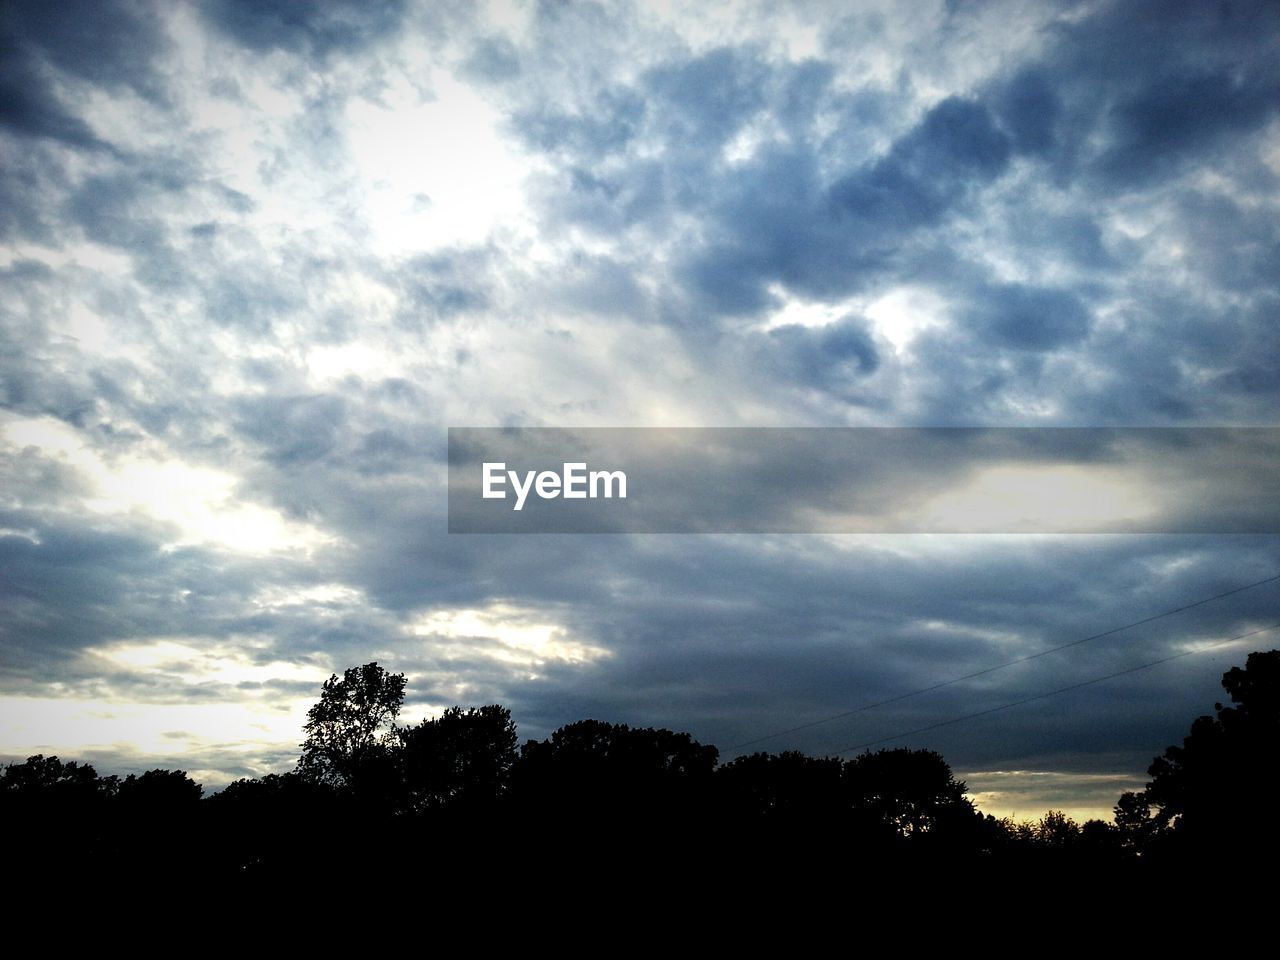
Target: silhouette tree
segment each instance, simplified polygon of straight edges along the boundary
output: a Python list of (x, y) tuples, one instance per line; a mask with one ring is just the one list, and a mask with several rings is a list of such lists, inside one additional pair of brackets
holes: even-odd
[(836, 757), (812, 757), (794, 750), (773, 754), (760, 752), (737, 758), (716, 769), (713, 794), (715, 822), (725, 828), (718, 856), (743, 871), (762, 870), (782, 874), (804, 869), (816, 850), (836, 863), (853, 856), (864, 861), (872, 851), (884, 849), (898, 837), (871, 812), (857, 808), (847, 787), (846, 762)]
[(902, 835), (910, 837), (925, 834), (942, 825), (979, 817), (965, 796), (966, 784), (955, 779), (949, 766), (940, 754), (932, 751), (897, 748), (864, 753), (849, 761), (846, 767), (846, 778), (856, 806), (869, 811)]
[(1080, 840), (1081, 828), (1076, 821), (1061, 811), (1049, 810), (1034, 827), (1034, 840), (1041, 845), (1050, 848), (1065, 849), (1073, 846)]
[(504, 706), (451, 707), (437, 718), (397, 728), (406, 679), (371, 663), (329, 677), (309, 715), (296, 771), (236, 782), (205, 802), (199, 785), (180, 770), (154, 770), (124, 778), (101, 777), (89, 766), (38, 755), (0, 769), (0, 821), (21, 825), (4, 850), (14, 875), (48, 877), (107, 861), (117, 864), (116, 877), (176, 876), (188, 861), (209, 866), (212, 875), (277, 883), (310, 882), (316, 875), (398, 877), (428, 860), (483, 867), (501, 860), (568, 863), (591, 876), (616, 877), (620, 866), (660, 862), (670, 875), (724, 878), (807, 875), (855, 859), (864, 864), (995, 862), (1021, 867), (1116, 864), (1145, 873), (1153, 862), (1199, 861), (1197, 855), (1274, 854), (1277, 826), (1268, 811), (1280, 732), (1280, 651), (1257, 653), (1222, 677), (1232, 703), (1196, 720), (1184, 742), (1154, 759), (1146, 790), (1120, 796), (1113, 825), (1096, 819), (1079, 824), (1052, 810), (1037, 823), (1017, 824), (978, 814), (942, 756), (930, 750), (884, 749), (847, 760), (794, 753), (755, 754), (718, 766), (718, 751), (684, 733), (586, 720), (561, 727), (543, 741), (529, 740), (517, 754), (515, 724)]
[(778, 754), (760, 752), (736, 758), (716, 770), (717, 800), (729, 815), (752, 820), (825, 829), (832, 820), (847, 817), (850, 807), (842, 782), (845, 764), (842, 760), (832, 757), (817, 758), (795, 751), (785, 751)]
[(463, 805), (473, 810), (491, 805), (506, 792), (511, 769), (517, 758), (517, 734), (508, 709), (495, 704), (465, 710), (455, 705), (441, 716), (396, 731), (397, 762), (402, 774), (407, 806), (416, 811)]
[(74, 761), (63, 762), (56, 756), (35, 755), (28, 758), (25, 762), (8, 764), (0, 778), (0, 797), (10, 800), (28, 799), (45, 806), (51, 803), (66, 802), (71, 804), (105, 798), (114, 794), (117, 784), (116, 778), (99, 778), (93, 766)]
[(1129, 853), (1140, 855), (1148, 848), (1159, 826), (1152, 813), (1150, 800), (1145, 792), (1123, 792), (1114, 808), (1114, 822), (1121, 848)]
[(586, 719), (557, 729), (546, 741), (529, 740), (524, 746), (514, 773), (514, 784), (521, 801), (540, 810), (541, 815), (581, 825), (591, 821), (611, 823), (618, 834), (635, 828), (641, 822), (651, 827), (670, 820), (678, 810), (687, 812), (706, 794), (718, 756), (717, 748), (697, 742), (690, 735), (665, 729), (639, 728)]
[(334, 852), (328, 845), (317, 845), (314, 838), (332, 831), (343, 815), (335, 789), (292, 772), (235, 781), (205, 801), (213, 862), (224, 871), (240, 877), (268, 877), (286, 881), (334, 870)]
[(199, 818), (202, 787), (180, 770), (153, 769), (138, 775), (130, 774), (118, 784), (112, 806), (110, 850), (117, 859), (119, 872), (140, 878), (180, 869), (182, 864), (193, 856), (202, 824)]
[(584, 719), (557, 729), (546, 741), (526, 741), (512, 775), (512, 801), (517, 817), (540, 826), (519, 839), (526, 856), (573, 862), (576, 870), (609, 871), (618, 863), (658, 857), (666, 858), (665, 868), (679, 873), (681, 858), (689, 856), (708, 835), (707, 802), (718, 755), (716, 747), (701, 744), (685, 733)]
[(401, 708), (406, 680), (404, 674), (390, 674), (374, 661), (363, 666), (347, 669), (341, 679), (334, 674), (324, 683), (320, 700), (308, 712), (298, 771), (305, 779), (341, 788), (351, 788), (383, 778), (386, 774), (390, 733), (378, 733), (393, 723)]
[(118, 784), (117, 799), (121, 805), (146, 815), (152, 815), (192, 807), (202, 798), (202, 786), (191, 779), (185, 771), (177, 770), (153, 769), (138, 775), (131, 774)]
[[(1242, 817), (1242, 812), (1263, 812), (1273, 803), (1276, 758), (1280, 751), (1280, 650), (1250, 653), (1244, 669), (1234, 667), (1223, 675), (1222, 683), (1235, 707), (1215, 704), (1216, 717), (1202, 716), (1196, 719), (1181, 746), (1170, 746), (1152, 762), (1144, 797), (1153, 810), (1156, 839), (1184, 845), (1197, 853), (1274, 852), (1280, 827), (1272, 816)], [(1132, 810), (1131, 824), (1141, 814), (1138, 801), (1124, 801)]]
[(109, 819), (110, 805), (118, 784), (116, 777), (99, 777), (92, 766), (75, 762), (65, 762), (54, 756), (34, 755), (21, 763), (8, 764), (0, 778), (0, 822), (13, 826), (6, 841), (5, 858), (11, 862), (50, 865), (65, 857), (80, 858), (99, 850)]

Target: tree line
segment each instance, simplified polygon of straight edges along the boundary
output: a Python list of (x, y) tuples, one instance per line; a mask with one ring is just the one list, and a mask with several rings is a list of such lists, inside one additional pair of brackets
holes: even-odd
[(1146, 789), (1119, 797), (1112, 821), (1077, 822), (1053, 810), (1034, 823), (1015, 823), (979, 813), (941, 754), (925, 749), (884, 749), (847, 759), (762, 751), (721, 763), (717, 749), (681, 732), (586, 720), (562, 726), (547, 738), (520, 743), (509, 710), (499, 705), (456, 707), (416, 724), (397, 724), (407, 679), (372, 662), (330, 677), (308, 714), (300, 759), (292, 772), (236, 781), (210, 797), (182, 770), (153, 770), (125, 777), (99, 776), (90, 765), (37, 755), (5, 767), (0, 777), (0, 817), (10, 828), (5, 860), (31, 873), (109, 862), (118, 870), (151, 877), (196, 866), (207, 877), (304, 878), (326, 871), (409, 875), (424, 863), (483, 864), (497, 857), (532, 856), (593, 865), (603, 872), (646, 860), (731, 872), (796, 868), (821, 861), (1112, 867), (1139, 870), (1233, 856), (1244, 859), (1273, 856), (1277, 848), (1275, 819), (1265, 814), (1280, 737), (1280, 650), (1253, 654), (1222, 677), (1231, 703), (1195, 720), (1184, 740), (1153, 759)]

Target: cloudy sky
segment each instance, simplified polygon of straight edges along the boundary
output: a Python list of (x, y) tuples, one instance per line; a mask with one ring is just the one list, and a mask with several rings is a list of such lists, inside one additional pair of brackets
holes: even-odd
[[(483, 536), (446, 533), (446, 430), (452, 426), (1276, 426), (1280, 385), (1280, 7), (1264, 2), (448, 3), (87, 0), (54, 4), (18, 0), (0, 11), (0, 758), (55, 753), (119, 773), (163, 765), (187, 769), (208, 788), (292, 766), (306, 709), (329, 673), (372, 660), (409, 675), (408, 721), (456, 704), (505, 703), (528, 738), (583, 717), (686, 730), (723, 748), (1055, 646), (1280, 573), (1280, 542), (1265, 535), (753, 535)], [(990, 813), (1102, 815), (1220, 694), (1221, 672), (1280, 639), (1266, 633), (1132, 675), (885, 744), (938, 748)], [(1280, 588), (1274, 583), (972, 681), (771, 739), (757, 747), (832, 752), (1195, 648), (1280, 621)]]

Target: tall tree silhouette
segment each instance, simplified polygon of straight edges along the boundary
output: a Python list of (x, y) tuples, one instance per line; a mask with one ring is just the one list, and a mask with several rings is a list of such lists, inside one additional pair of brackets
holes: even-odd
[(337, 787), (354, 787), (361, 778), (367, 780), (372, 771), (385, 765), (389, 732), (378, 734), (395, 721), (402, 704), (406, 679), (404, 674), (391, 674), (374, 661), (363, 666), (347, 669), (341, 679), (334, 674), (324, 683), (320, 700), (308, 712), (298, 771), (304, 778)]
[[(1154, 810), (1152, 818), (1160, 840), (1188, 847), (1195, 853), (1221, 855), (1274, 853), (1280, 833), (1276, 819), (1264, 813), (1273, 806), (1276, 758), (1280, 751), (1280, 650), (1250, 653), (1244, 669), (1235, 667), (1223, 674), (1222, 683), (1235, 707), (1215, 704), (1216, 716), (1197, 717), (1180, 746), (1169, 746), (1149, 767), (1150, 780), (1141, 798)], [(1145, 831), (1143, 802), (1123, 796), (1117, 810), (1123, 807), (1125, 828), (1134, 836)]]

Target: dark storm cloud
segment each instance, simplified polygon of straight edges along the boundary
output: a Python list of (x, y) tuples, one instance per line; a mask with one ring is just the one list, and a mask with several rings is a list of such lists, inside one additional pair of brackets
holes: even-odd
[[(1135, 619), (1134, 604), (1153, 613), (1177, 604), (1177, 596), (1229, 588), (1275, 564), (1274, 548), (1249, 540), (1143, 542), (1089, 539), (1043, 544), (982, 545), (951, 557), (904, 556), (868, 545), (844, 555), (783, 538), (762, 553), (754, 543), (670, 541), (624, 557), (594, 541), (543, 545), (559, 562), (539, 578), (538, 597), (567, 605), (573, 626), (608, 641), (614, 657), (544, 683), (506, 687), (524, 722), (545, 730), (578, 715), (675, 725), (724, 746), (1008, 660), (1013, 652), (1041, 649)], [(1216, 639), (1274, 616), (1275, 588), (1244, 595), (1230, 605), (1090, 648), (1087, 656), (1060, 655), (1024, 669), (838, 724), (775, 740), (767, 746), (832, 750), (1051, 689), (1160, 656), (1181, 637)], [(1216, 674), (1187, 665), (1189, 686), (1171, 688), (1159, 675), (1065, 702), (1088, 721), (1080, 733), (1057, 709), (1028, 711), (995, 724), (996, 735), (950, 737), (962, 761), (1030, 759), (1040, 750), (1088, 754), (1085, 744), (1110, 722), (1127, 730), (1113, 740), (1136, 768), (1215, 693)], [(1149, 572), (1165, 563), (1181, 565), (1179, 575), (1157, 586)], [(625, 572), (619, 586), (600, 594), (613, 569)], [(1229, 556), (1233, 578), (1211, 572)], [(575, 576), (585, 566), (596, 571), (592, 581)]]
[[(814, 159), (807, 149), (795, 156), (781, 155), (742, 170), (724, 170), (717, 161), (717, 153), (753, 120), (764, 117), (800, 135), (812, 121), (815, 109), (829, 98), (830, 66), (810, 61), (783, 66), (766, 63), (759, 48), (721, 48), (655, 65), (630, 83), (607, 84), (565, 106), (545, 99), (513, 111), (513, 130), (530, 146), (556, 158), (560, 177), (548, 185), (547, 217), (606, 232), (627, 226), (662, 227), (674, 211), (717, 211), (710, 222), (746, 235), (753, 225), (749, 221), (734, 229), (728, 225), (758, 202), (768, 209), (756, 218), (784, 216), (782, 208), (813, 189), (802, 178), (813, 175), (802, 166)], [(777, 187), (783, 195), (769, 201)]]
[(31, 58), (42, 57), (55, 67), (93, 84), (108, 87), (126, 87), (141, 95), (157, 99), (164, 98), (163, 79), (151, 60), (168, 42), (147, 4), (130, 0), (75, 0), (54, 4), (42, 3), (37, 0), (17, 0), (5, 5), (2, 23), (8, 43), (25, 49)]
[(17, 534), (0, 536), (0, 563), (6, 572), (3, 588), (7, 613), (2, 637), (10, 677), (56, 677), (81, 648), (152, 632), (163, 623), (157, 609), (167, 607), (174, 583), (184, 579), (172, 558), (161, 558), (154, 542), (135, 533), (70, 529), (46, 517), (5, 510), (2, 521), (7, 528), (38, 530), (39, 543)]
[[(1243, 542), (1164, 541), (1158, 546), (1110, 541), (990, 550), (949, 560), (903, 558), (873, 549), (857, 551), (856, 568), (825, 552), (780, 540), (771, 556), (730, 543), (667, 544), (639, 552), (616, 541), (542, 545), (539, 576), (517, 575), (535, 556), (516, 543), (510, 552), (470, 551), (472, 576), (478, 561), (518, 599), (566, 612), (568, 628), (607, 643), (613, 657), (588, 666), (544, 665), (537, 682), (523, 683), (485, 657), (485, 638), (443, 648), (424, 639), (422, 656), (406, 647), (397, 665), (414, 675), (414, 697), (426, 702), (499, 700), (512, 706), (524, 736), (541, 736), (568, 720), (587, 717), (689, 729), (705, 741), (727, 746), (1004, 661), (1014, 653), (1067, 641), (1133, 618), (1131, 602), (1157, 613), (1193, 590), (1230, 589), (1238, 580), (1211, 572), (1227, 556), (1241, 579), (1274, 563), (1274, 553)], [(894, 743), (943, 747), (953, 763), (1067, 770), (1095, 770), (1101, 756), (1111, 769), (1143, 770), (1147, 761), (1217, 695), (1219, 660), (1193, 658), (1170, 673), (1116, 683), (1005, 715)], [(773, 740), (762, 747), (832, 751), (1031, 695), (1161, 656), (1180, 638), (1218, 639), (1274, 613), (1274, 593), (1241, 598), (1207, 616), (1120, 637), (1082, 657), (1059, 655), (1013, 673)], [(1183, 575), (1158, 587), (1143, 575), (1163, 561), (1185, 565)], [(368, 639), (355, 637), (330, 652), (358, 656)], [(469, 679), (465, 695), (454, 687), (458, 676)], [(440, 563), (461, 559), (452, 545)], [(425, 585), (434, 577), (419, 567)]]
[[(1180, 350), (1196, 350), (1162, 313), (1141, 301), (1158, 289), (1142, 282), (1147, 249), (1099, 226), (1102, 198), (1145, 194), (1207, 163), (1248, 190), (1274, 189), (1275, 175), (1253, 160), (1252, 139), (1276, 110), (1277, 16), (1263, 4), (1149, 6), (1114, 3), (1045, 27), (1042, 52), (1010, 61), (970, 91), (940, 99), (904, 127), (898, 119), (910, 98), (890, 88), (835, 89), (831, 62), (780, 64), (753, 47), (719, 48), (649, 68), (629, 83), (605, 84), (561, 107), (546, 99), (515, 112), (515, 128), (528, 144), (554, 157), (560, 178), (544, 183), (545, 218), (599, 231), (667, 231), (671, 303), (657, 312), (690, 331), (720, 316), (754, 316), (777, 305), (774, 289), (820, 301), (876, 291), (897, 280), (923, 282), (963, 309), (954, 319), (978, 335), (960, 345), (952, 337), (918, 369), (935, 382), (917, 387), (947, 397), (931, 415), (977, 417), (1012, 408), (1017, 393), (1080, 393), (1082, 370), (1095, 370), (1107, 396), (1077, 396), (1073, 405), (1086, 420), (1131, 415), (1181, 420), (1207, 413), (1205, 403), (1177, 399), (1183, 382), (1200, 377), (1173, 361)], [(1170, 226), (1197, 232), (1195, 270), (1214, 270), (1214, 283), (1258, 290), (1273, 280), (1264, 260), (1274, 244), (1274, 217), (1258, 209), (1252, 230), (1232, 230), (1234, 199), (1191, 192), (1197, 203), (1219, 205), (1215, 215), (1182, 214)], [(1002, 280), (957, 250), (956, 239), (993, 231), (1049, 269), (1070, 263), (1083, 286)], [(1120, 300), (1131, 318), (1128, 340), (1084, 353), (1097, 305)], [(774, 130), (746, 160), (727, 164), (719, 152), (734, 135), (763, 115)], [(988, 348), (1069, 352), (1080, 361), (1048, 371), (1042, 363), (1000, 360)], [(1139, 388), (1119, 371), (1150, 365), (1147, 338), (1164, 340), (1165, 371)], [(696, 217), (697, 229), (684, 237), (670, 230), (675, 214)], [(887, 128), (896, 134), (879, 153), (867, 149)], [(1254, 367), (1255, 351), (1240, 351), (1233, 362)], [(1204, 304), (1198, 315), (1220, 317), (1223, 307)], [(853, 35), (864, 40), (870, 25), (859, 20)], [(976, 382), (978, 389), (953, 390), (958, 379)], [(1246, 373), (1241, 383), (1264, 382)]]
[(1057, 143), (1062, 105), (1054, 84), (1044, 70), (1037, 67), (1026, 67), (993, 92), (992, 102), (1011, 140), (1011, 144), (1016, 151), (1041, 157), (1050, 153)]
[(687, 274), (703, 302), (724, 313), (752, 313), (772, 302), (765, 288), (777, 281), (796, 293), (825, 300), (852, 293), (901, 263), (915, 233), (936, 226), (977, 188), (999, 176), (1008, 164), (1009, 144), (981, 105), (950, 97), (930, 110), (920, 123), (895, 143), (886, 156), (827, 185), (820, 179), (819, 157), (808, 149), (768, 152), (727, 181), (727, 195), (711, 209), (712, 242), (691, 255)]
[(1088, 310), (1078, 297), (1069, 291), (1029, 287), (1021, 284), (1009, 284), (982, 289), (967, 318), (984, 338), (1002, 346), (1026, 350), (1048, 350), (1075, 343), (1088, 335), (1091, 319)]
[(126, 89), (152, 100), (164, 99), (164, 78), (154, 66), (154, 59), (168, 43), (144, 3), (112, 0), (75, 0), (63, 3), (43, 3), (38, 0), (15, 0), (0, 9), (0, 126), (21, 135), (54, 139), (78, 148), (96, 148), (104, 145), (88, 124), (63, 102), (55, 90), (57, 74), (109, 89)]
[(56, 140), (81, 148), (95, 148), (103, 145), (86, 122), (65, 110), (57, 100), (43, 86), (31, 66), (14, 55), (10, 40), (0, 55), (0, 123), (11, 132), (26, 136)]
[[(865, 118), (858, 105), (829, 92), (831, 67), (813, 61), (779, 67), (753, 58), (753, 52), (716, 50), (676, 67), (655, 68), (642, 76), (633, 89), (611, 89), (575, 114), (523, 115), (515, 127), (529, 143), (559, 157), (568, 174), (565, 190), (552, 194), (557, 216), (604, 231), (662, 219), (670, 208), (700, 214), (707, 243), (680, 251), (679, 275), (705, 305), (725, 314), (755, 313), (771, 301), (764, 288), (776, 281), (799, 293), (825, 298), (849, 293), (892, 264), (913, 232), (935, 225), (978, 187), (1002, 174), (1009, 160), (1010, 143), (982, 104), (951, 97), (936, 105), (882, 157), (831, 179), (823, 168), (840, 162), (810, 131), (818, 109), (830, 103), (850, 110), (847, 120), (855, 129)], [(727, 141), (765, 108), (789, 139), (762, 146), (750, 160), (726, 168), (716, 157)], [(635, 141), (657, 143), (663, 150), (662, 161), (629, 157), (627, 149)], [(847, 126), (832, 141), (853, 135)]]
[[(324, 583), (326, 567), (295, 557), (235, 557), (209, 547), (165, 544), (173, 533), (161, 524), (78, 516), (73, 511), (78, 498), (92, 493), (78, 475), (30, 451), (5, 467), (5, 488), (11, 498), (44, 501), (38, 509), (0, 509), (0, 594), (6, 614), (0, 625), (0, 653), (6, 665), (3, 692), (42, 696), (56, 683), (82, 696), (169, 703), (225, 700), (235, 692), (228, 685), (202, 680), (203, 665), (175, 662), (157, 672), (130, 670), (118, 664), (105, 671), (101, 661), (84, 659), (86, 649), (109, 652), (116, 645), (160, 637), (181, 639), (195, 645), (232, 643), (236, 652), (251, 661), (270, 663), (287, 651), (294, 663), (310, 663), (346, 649), (363, 652), (371, 636), (394, 634), (395, 628), (380, 612), (322, 600), (279, 605), (261, 599), (275, 591), (285, 595)], [(247, 637), (260, 642), (241, 647)]]
[(895, 143), (887, 156), (870, 167), (838, 181), (831, 190), (835, 204), (869, 229), (895, 233), (935, 223), (968, 191), (999, 176), (1008, 165), (1010, 149), (1007, 137), (996, 128), (988, 111), (982, 105), (952, 97), (931, 108), (919, 125)]
[(846, 317), (820, 328), (791, 325), (774, 328), (761, 338), (762, 364), (779, 364), (783, 376), (793, 378), (797, 385), (828, 390), (834, 394), (876, 370), (880, 364), (879, 349), (866, 322), (856, 317)]
[[(123, 157), (107, 170), (82, 177), (68, 191), (57, 217), (61, 225), (62, 242), (84, 240), (121, 252), (132, 260), (133, 279), (160, 294), (189, 294), (194, 282), (208, 291), (215, 318), (221, 313), (235, 315), (236, 296), (229, 288), (236, 285), (251, 288), (252, 278), (202, 269), (202, 257), (217, 241), (218, 223), (201, 218), (212, 216), (232, 226), (252, 209), (245, 196), (206, 175), (199, 162), (185, 156), (166, 153)], [(280, 301), (278, 282), (260, 286), (257, 295), (265, 305)], [(237, 240), (233, 231), (229, 244)]]
[(715, 151), (740, 129), (765, 103), (764, 85), (769, 72), (753, 52), (721, 48), (677, 64), (655, 68), (639, 79), (647, 100), (663, 106), (654, 117), (660, 135), (666, 142), (685, 141), (692, 149)]
[(260, 446), (260, 455), (273, 464), (309, 464), (332, 454), (338, 437), (346, 428), (344, 403), (339, 396), (319, 396), (275, 397), (247, 400), (242, 403), (236, 424), (242, 436)]
[(321, 56), (358, 50), (395, 34), (405, 14), (405, 3), (400, 0), (370, 3), (359, 0), (205, 0), (200, 9), (211, 24), (250, 49), (258, 51), (282, 50), (311, 53)]
[[(1276, 59), (1280, 14), (1271, 3), (1113, 3), (1062, 29), (1040, 68), (1046, 80), (1058, 93), (1059, 103), (1051, 109), (1059, 143), (1064, 161), (1078, 160), (1084, 171), (1110, 190), (1139, 188), (1176, 173), (1188, 163), (1209, 158), (1232, 167), (1241, 157), (1237, 151), (1222, 152), (1232, 138), (1255, 131), (1280, 108), (1280, 65)], [(1094, 155), (1079, 149), (1091, 136), (1103, 145)]]
[(679, 271), (698, 304), (723, 314), (754, 314), (774, 301), (765, 288), (779, 279), (795, 290), (819, 297), (837, 297), (856, 288), (859, 280), (885, 263), (891, 252), (873, 242), (865, 246), (848, 243), (843, 231), (844, 225), (827, 202), (820, 189), (815, 158), (803, 151), (770, 150), (731, 180), (725, 196), (719, 197), (709, 218), (711, 242), (688, 253)]
[(65, 148), (101, 160), (120, 156), (111, 131), (74, 108), (73, 95), (87, 88), (132, 93), (160, 107), (165, 100), (165, 79), (156, 62), (169, 43), (145, 4), (126, 2), (77, 2), (65, 3), (13, 2), (0, 9), (0, 153), (4, 158), (0, 182), (0, 235), (11, 242), (27, 240), (53, 245), (59, 242), (62, 216), (52, 201), (68, 184)]
[[(646, 99), (639, 91), (623, 88), (606, 88), (595, 95), (585, 112), (569, 113), (552, 104), (542, 104), (517, 112), (512, 120), (513, 129), (529, 145), (541, 150), (558, 154), (579, 163), (588, 160), (601, 160), (625, 150), (638, 134), (647, 111)], [(585, 171), (575, 168), (573, 172), (585, 175)]]

